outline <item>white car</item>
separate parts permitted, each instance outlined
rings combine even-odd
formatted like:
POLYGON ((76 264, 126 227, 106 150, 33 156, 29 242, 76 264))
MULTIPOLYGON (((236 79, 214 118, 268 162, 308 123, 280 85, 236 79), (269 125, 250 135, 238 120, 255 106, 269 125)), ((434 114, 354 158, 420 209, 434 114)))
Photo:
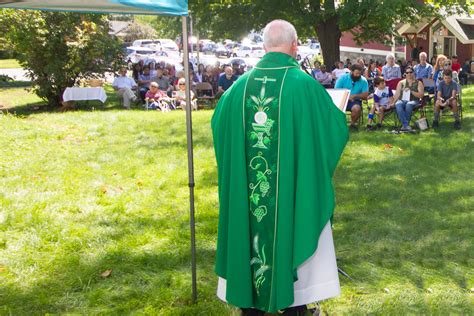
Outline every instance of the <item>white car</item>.
POLYGON ((132 44, 133 47, 148 47, 146 46, 150 45, 154 44, 154 40, 150 39, 138 39, 140 40, 135 40, 132 44))
POLYGON ((233 53, 233 57, 250 57, 252 52, 252 47, 247 45, 242 45, 233 53))
POLYGON ((235 51, 234 56, 235 57, 247 58, 251 57, 256 58, 262 58, 265 53, 263 46, 255 45, 250 45, 252 46, 246 45, 241 45, 238 50, 235 51))
POLYGON ((128 62, 137 63, 141 60, 144 60, 148 58, 152 58, 156 51, 150 48, 145 47, 141 47, 131 46, 126 48, 126 55, 127 53, 126 61, 128 62))
POLYGON ((257 58, 261 58, 265 55, 265 51, 263 47, 264 46, 258 45, 254 45, 256 46, 252 46, 252 50, 251 57, 257 58))
POLYGON ((170 39, 159 39, 154 41, 161 43, 161 49, 165 51, 176 51, 176 53, 179 49, 178 46, 175 41, 174 41, 170 39))

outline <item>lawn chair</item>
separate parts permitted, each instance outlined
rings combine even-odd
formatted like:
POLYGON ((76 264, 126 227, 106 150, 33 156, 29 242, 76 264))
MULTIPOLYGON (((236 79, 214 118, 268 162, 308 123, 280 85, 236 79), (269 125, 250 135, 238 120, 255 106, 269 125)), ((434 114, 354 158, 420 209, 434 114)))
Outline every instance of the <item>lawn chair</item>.
MULTIPOLYGON (((212 86, 209 82, 204 82, 200 83, 196 83, 196 95, 198 103, 202 101, 206 104, 211 105, 215 99, 215 98, 212 86)), ((208 106, 211 107, 213 106, 208 106)))
MULTIPOLYGON (((394 109, 393 107, 390 111, 384 113, 384 120, 382 120, 386 123, 391 122, 393 126, 393 128, 397 128, 399 126, 399 122, 395 107, 394 109)), ((373 98, 373 94, 370 94, 367 101, 366 102, 367 113, 370 113, 371 107, 374 104, 370 105, 369 104, 369 100, 373 98)), ((378 112, 376 109, 375 113, 374 122, 378 122, 378 112)))
MULTIPOLYGON (((459 91, 456 96, 456 99, 458 107, 459 117, 461 122, 462 122, 463 116, 462 99, 462 95, 461 86, 462 85, 458 84, 458 91, 459 91)), ((452 109, 448 106, 445 106, 440 112, 439 121, 441 121, 441 116, 442 118, 443 114, 447 114, 452 109)))
POLYGON ((396 90, 398 83, 403 79, 401 78, 394 78, 396 79, 386 80, 385 79, 385 83, 387 87, 392 90, 396 90))

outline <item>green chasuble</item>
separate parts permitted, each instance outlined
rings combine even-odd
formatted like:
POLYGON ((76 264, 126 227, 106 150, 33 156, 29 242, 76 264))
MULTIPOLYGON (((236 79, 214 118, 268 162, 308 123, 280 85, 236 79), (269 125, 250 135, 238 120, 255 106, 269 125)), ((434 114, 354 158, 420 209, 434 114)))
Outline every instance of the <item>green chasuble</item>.
POLYGON ((294 292, 293 284, 297 279, 297 268, 316 252, 320 233, 332 216, 335 202, 332 180, 333 174, 348 138, 348 133, 345 114, 336 108, 327 92, 318 82, 299 69, 297 61, 289 55, 281 53, 267 53, 254 69, 239 78, 224 94, 217 105, 212 120, 212 127, 218 171, 219 199, 220 206, 217 248, 216 273, 226 280, 226 301, 242 308, 256 308, 271 313, 292 305, 294 292))

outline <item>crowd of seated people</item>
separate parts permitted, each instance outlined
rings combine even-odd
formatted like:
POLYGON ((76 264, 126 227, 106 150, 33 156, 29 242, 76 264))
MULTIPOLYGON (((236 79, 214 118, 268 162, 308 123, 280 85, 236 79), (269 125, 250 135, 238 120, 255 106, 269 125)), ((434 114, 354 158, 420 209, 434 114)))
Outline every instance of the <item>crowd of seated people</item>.
MULTIPOLYGON (((461 128, 458 99, 462 84, 466 84, 471 75, 472 61, 467 59, 464 65, 460 65, 455 55, 450 58, 441 54, 433 58, 434 66, 427 62, 427 56, 426 52, 420 52, 418 59, 411 61, 396 60, 392 54, 387 54, 385 65, 381 65, 378 61, 372 60, 365 64, 363 59, 359 58, 352 66, 350 70, 344 67, 351 64, 350 60, 346 60, 346 64, 338 61, 331 74, 334 81, 330 84, 323 83, 322 72, 312 70, 313 77, 326 87, 345 88, 351 90, 347 110, 351 115, 350 129, 356 130, 362 107, 362 101, 373 98, 374 102, 369 111, 367 129, 372 130, 383 127, 384 113, 395 110, 401 125, 400 131, 412 131, 410 124, 413 112, 419 108, 423 103, 432 100, 434 105, 433 127, 438 128, 440 111, 448 108, 453 112, 455 130, 461 128), (373 125, 375 116, 377 115, 377 124, 373 125), (358 78, 362 72, 362 80, 358 78)), ((321 70, 325 65, 318 65, 321 70)))
MULTIPOLYGON (((428 55, 423 51, 419 53, 418 58, 411 61, 396 60, 394 54, 387 54, 384 64, 371 58, 366 64, 363 58, 358 58, 353 64, 350 59, 338 61, 330 68, 316 61, 309 74, 326 88, 346 88, 351 91, 347 110, 351 116, 350 128, 356 130, 362 112, 362 102, 371 98, 375 100, 369 111, 367 129, 372 130, 382 127, 384 115, 390 111, 395 111, 402 126, 400 131, 411 131, 410 123, 413 111, 421 105, 426 96, 434 100, 433 128, 438 126, 440 111, 447 107, 452 110, 455 121, 454 128, 460 128, 458 105, 455 98, 460 92, 460 84, 466 84, 472 76, 471 60, 466 60, 462 66, 454 55, 450 58, 441 54, 431 59, 431 63, 427 62, 428 55), (377 124, 373 125, 375 116, 377 116, 377 124)), ((186 77, 183 71, 177 72, 173 65, 162 62, 147 62, 141 61, 132 67, 132 77, 128 79, 126 70, 122 70, 113 85, 126 108, 130 108, 130 102, 154 101, 147 103, 154 109, 163 110, 177 107, 186 108, 187 102, 181 97, 186 77), (153 97, 147 96, 148 90, 159 90, 160 98, 167 102, 156 102, 156 91, 153 97), (175 107, 169 103, 169 99, 175 100, 175 107)), ((191 78, 190 86, 192 91, 192 108, 196 109, 195 102, 196 96, 205 95, 218 98, 245 72, 245 66, 237 63, 230 65, 208 65, 198 64, 196 68, 190 63, 189 78, 191 78), (201 83, 208 83, 209 91, 197 91, 196 86, 201 83)))

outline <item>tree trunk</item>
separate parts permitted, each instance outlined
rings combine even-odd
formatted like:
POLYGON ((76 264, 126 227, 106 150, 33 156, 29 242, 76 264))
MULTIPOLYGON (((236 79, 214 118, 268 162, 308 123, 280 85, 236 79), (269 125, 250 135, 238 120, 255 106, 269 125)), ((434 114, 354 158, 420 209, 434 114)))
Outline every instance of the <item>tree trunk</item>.
POLYGON ((340 60, 340 39, 342 35, 338 23, 338 16, 334 16, 321 23, 316 24, 315 28, 317 33, 321 48, 324 63, 330 72, 333 67, 335 62, 340 60))

